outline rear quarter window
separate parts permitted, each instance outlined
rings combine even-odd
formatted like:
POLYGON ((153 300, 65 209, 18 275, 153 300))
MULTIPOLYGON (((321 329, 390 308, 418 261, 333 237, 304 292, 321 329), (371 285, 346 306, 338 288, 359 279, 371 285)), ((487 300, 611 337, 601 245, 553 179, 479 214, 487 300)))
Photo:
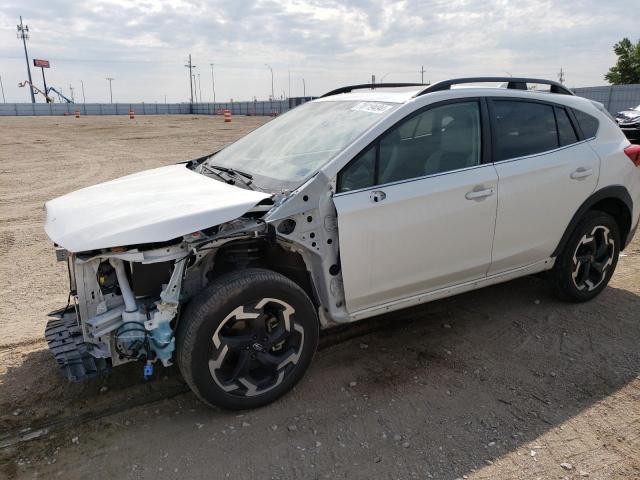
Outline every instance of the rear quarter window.
POLYGON ((599 126, 599 121, 594 117, 586 113, 576 109, 574 109, 573 112, 585 138, 590 138, 595 137, 599 126))

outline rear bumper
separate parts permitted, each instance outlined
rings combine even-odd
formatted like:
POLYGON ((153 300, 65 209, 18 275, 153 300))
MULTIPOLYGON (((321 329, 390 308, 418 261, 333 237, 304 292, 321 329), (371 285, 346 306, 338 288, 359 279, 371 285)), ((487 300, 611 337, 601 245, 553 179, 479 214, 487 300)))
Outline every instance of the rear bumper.
POLYGON ((110 363, 106 359, 93 357, 90 353, 88 344, 84 342, 83 334, 75 311, 71 308, 66 308, 52 313, 45 330, 45 338, 52 353, 66 378, 71 381, 78 382, 93 378, 107 372, 110 368, 110 363))
POLYGON ((621 126, 621 129, 627 138, 631 140, 640 140, 640 127, 630 128, 622 128, 621 126))

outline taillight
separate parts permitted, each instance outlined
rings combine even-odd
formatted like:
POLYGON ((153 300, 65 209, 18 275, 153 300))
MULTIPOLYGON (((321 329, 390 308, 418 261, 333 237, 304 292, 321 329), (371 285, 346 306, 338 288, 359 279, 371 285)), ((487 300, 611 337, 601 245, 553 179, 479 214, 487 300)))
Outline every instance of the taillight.
POLYGON ((634 164, 638 167, 640 167, 640 145, 630 145, 624 149, 624 152, 634 164))

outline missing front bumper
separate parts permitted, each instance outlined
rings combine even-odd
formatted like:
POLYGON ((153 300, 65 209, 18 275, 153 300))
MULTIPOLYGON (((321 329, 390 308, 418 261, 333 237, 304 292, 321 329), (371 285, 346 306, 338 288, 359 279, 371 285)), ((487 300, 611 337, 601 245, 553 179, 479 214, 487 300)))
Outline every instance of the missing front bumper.
POLYGON ((77 314, 72 310, 63 311, 56 312, 56 317, 49 320, 45 331, 45 338, 52 353, 66 378, 71 381, 79 382, 96 377, 108 371, 111 366, 106 359, 93 357, 89 352, 88 344, 84 342, 82 331, 78 324, 77 314))

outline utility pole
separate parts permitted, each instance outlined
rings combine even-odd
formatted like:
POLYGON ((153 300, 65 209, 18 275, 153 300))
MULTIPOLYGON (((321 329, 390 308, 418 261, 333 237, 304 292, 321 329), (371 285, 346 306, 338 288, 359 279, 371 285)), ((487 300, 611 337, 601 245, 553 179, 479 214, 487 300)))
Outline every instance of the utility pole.
POLYGON ((565 74, 562 68, 562 66, 558 75, 559 82, 562 84, 564 84, 565 78, 565 74))
POLYGON ((112 81, 115 79, 111 77, 108 77, 105 79, 109 81, 110 97, 110 103, 113 103, 112 90, 112 81))
POLYGON ((192 64, 191 55, 189 53, 188 62, 185 66, 189 69, 190 85, 190 103, 193 104, 194 95, 193 94, 193 78, 192 69, 197 67, 196 66, 192 64))
POLYGON ((201 77, 199 73, 197 74, 198 78, 198 87, 199 93, 200 103, 202 103, 202 99, 201 82, 201 77))
POLYGON ((197 87, 196 78, 196 74, 192 74, 192 81, 195 91, 194 96, 196 105, 198 102, 197 87))
POLYGON ((2 93, 3 101, 3 103, 6 103, 6 101, 3 87, 1 75, 0 77, 0 89, 2 93))
POLYGON ((371 83, 372 87, 370 88, 374 89, 375 87, 375 76, 376 75, 372 74, 371 79, 371 83))
POLYGON ((82 93, 83 99, 83 104, 86 103, 85 92, 84 87, 83 80, 80 80, 82 93))
POLYGON ((210 64, 211 70, 212 85, 213 95, 213 102, 215 105, 216 101, 215 84, 214 73, 213 69, 214 65, 213 63, 210 64))
POLYGON ((274 100, 274 75, 272 67, 268 64, 265 63, 265 66, 270 69, 271 75, 271 100, 274 100))
POLYGON ((421 67, 421 84, 424 84, 424 76, 425 70, 423 64, 421 67))
POLYGON ((304 78, 302 78, 303 88, 303 98, 306 98, 306 83, 304 78))
POLYGON ((18 39, 22 39, 24 50, 27 67, 30 94, 32 103, 36 103, 35 98, 33 87, 28 54, 27 52, 26 41, 29 37, 29 30, 28 25, 23 25, 22 17, 20 15, 20 23, 17 27, 17 35, 18 39))

